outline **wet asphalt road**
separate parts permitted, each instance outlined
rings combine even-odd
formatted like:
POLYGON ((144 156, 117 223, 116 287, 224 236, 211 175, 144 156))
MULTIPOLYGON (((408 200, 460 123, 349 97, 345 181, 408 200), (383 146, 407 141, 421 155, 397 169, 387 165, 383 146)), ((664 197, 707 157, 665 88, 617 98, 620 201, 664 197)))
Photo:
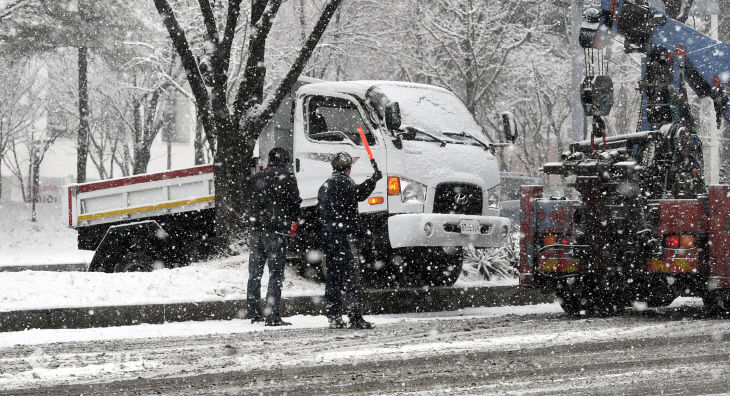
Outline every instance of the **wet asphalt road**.
POLYGON ((371 331, 315 329, 285 329, 217 335, 58 343, 42 345, 44 371, 34 370, 28 359, 38 352, 38 346, 17 346, 0 349, 0 391, 11 394, 231 394, 287 393, 292 394, 506 394, 586 393, 595 394, 709 394, 730 392, 730 319, 709 316, 700 305, 691 304, 681 307, 639 312, 631 311, 621 317, 573 319, 559 313, 502 316, 486 318, 410 319, 382 325, 371 331))

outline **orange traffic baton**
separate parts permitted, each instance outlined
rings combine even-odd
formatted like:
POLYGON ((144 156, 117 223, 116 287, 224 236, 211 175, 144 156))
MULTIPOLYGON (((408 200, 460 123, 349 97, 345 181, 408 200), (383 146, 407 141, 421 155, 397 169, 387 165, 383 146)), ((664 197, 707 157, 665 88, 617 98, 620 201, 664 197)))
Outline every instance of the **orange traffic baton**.
POLYGON ((377 170, 377 164, 374 159, 371 149, 371 148, 367 140, 363 129, 362 126, 357 126, 358 131, 362 142, 366 150, 372 165, 375 170, 377 170))

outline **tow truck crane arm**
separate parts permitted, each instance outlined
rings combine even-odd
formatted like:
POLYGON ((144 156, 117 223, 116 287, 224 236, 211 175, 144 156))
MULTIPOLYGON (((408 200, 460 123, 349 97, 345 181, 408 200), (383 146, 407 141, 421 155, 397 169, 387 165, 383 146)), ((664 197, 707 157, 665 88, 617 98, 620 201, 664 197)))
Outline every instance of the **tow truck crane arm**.
MULTIPOLYGON (((624 36, 625 52, 639 52, 651 57, 665 56, 671 62, 679 60, 683 67, 675 72, 675 81, 683 78, 699 97, 710 97, 714 101, 718 124, 723 120, 730 121, 730 94, 728 87, 730 80, 730 44, 720 42, 699 32, 687 25, 672 18, 664 12, 648 6, 641 1, 615 0, 602 0, 601 9, 598 14, 583 25, 581 31, 581 43, 584 48, 603 48, 607 42, 610 33, 624 36)), ((682 87, 675 87, 680 92, 682 87)))

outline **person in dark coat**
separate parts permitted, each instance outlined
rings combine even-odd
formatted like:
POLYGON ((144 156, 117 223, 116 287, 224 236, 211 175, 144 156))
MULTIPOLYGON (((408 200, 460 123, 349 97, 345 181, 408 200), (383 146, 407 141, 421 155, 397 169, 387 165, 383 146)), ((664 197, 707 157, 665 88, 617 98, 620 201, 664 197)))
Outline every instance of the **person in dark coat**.
POLYGON ((247 316, 253 323, 265 320, 265 325, 270 326, 291 325, 280 318, 281 289, 286 261, 288 238, 295 236, 301 200, 295 176, 288 166, 290 161, 289 153, 284 148, 275 148, 270 151, 268 167, 253 177, 251 183, 250 209, 249 274, 247 289, 247 316), (268 261, 269 281, 265 306, 262 312, 260 300, 261 279, 263 274, 264 266, 268 261))
POLYGON ((342 318, 343 304, 341 292, 345 291, 350 328, 365 329, 373 328, 372 324, 363 319, 361 304, 360 266, 357 238, 360 232, 359 223, 358 201, 366 200, 374 189, 377 181, 382 178, 382 173, 377 168, 371 177, 358 186, 349 175, 353 161, 349 154, 342 152, 335 155, 331 162, 334 174, 319 188, 318 199, 318 210, 322 225, 322 244, 326 256, 326 287, 325 291, 326 313, 331 328, 342 328, 346 326, 342 318))

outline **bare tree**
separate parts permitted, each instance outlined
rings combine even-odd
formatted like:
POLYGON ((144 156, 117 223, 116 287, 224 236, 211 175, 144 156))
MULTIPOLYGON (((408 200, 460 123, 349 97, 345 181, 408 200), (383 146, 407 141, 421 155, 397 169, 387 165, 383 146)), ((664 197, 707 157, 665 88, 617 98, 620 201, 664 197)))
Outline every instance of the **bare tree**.
MULTIPOLYGON (((536 22, 540 20, 539 15, 535 15, 530 19, 531 25, 526 26, 522 14, 523 8, 516 2, 503 1, 487 2, 472 0, 438 0, 430 2, 422 2, 414 0, 415 19, 421 30, 417 37, 425 45, 417 60, 418 64, 426 67, 412 68, 432 82, 445 87, 460 96, 472 114, 476 114, 477 106, 480 102, 490 102, 496 82, 511 65, 506 64, 507 57, 531 38, 536 22)), ((532 9, 533 14, 540 9, 532 9)))
MULTIPOLYGON (((40 176, 39 171, 45 156, 58 137, 62 136, 66 131, 61 129, 51 128, 39 121, 46 110, 46 99, 48 92, 47 88, 40 83, 43 79, 39 74, 40 68, 33 62, 29 62, 22 68, 16 69, 12 77, 21 81, 22 93, 18 98, 15 106, 22 106, 25 120, 24 126, 18 129, 12 140, 8 141, 8 154, 4 157, 4 162, 18 181, 21 188, 21 192, 25 200, 35 203, 38 197, 40 176), (25 186, 30 186, 27 192, 25 186)), ((35 221, 35 211, 33 211, 33 221, 35 221)))
POLYGON ((236 34, 241 8, 241 0, 228 0, 225 25, 221 31, 216 20, 214 8, 209 0, 199 0, 200 9, 205 28, 205 52, 198 57, 194 55, 187 37, 169 2, 165 0, 153 0, 185 69, 190 87, 195 98, 199 116, 215 158, 216 216, 216 232, 220 246, 227 246, 232 237, 242 229, 241 219, 246 203, 248 178, 242 176, 248 174, 255 142, 264 127, 298 78, 342 0, 328 0, 318 20, 288 72, 271 94, 264 99, 264 86, 266 75, 265 56, 267 38, 283 0, 252 0, 248 26, 249 32, 243 78, 239 84, 233 104, 229 108, 228 91, 228 75, 231 62, 231 49, 236 34))
MULTIPOLYGON (((76 62, 78 99, 77 166, 77 182, 86 182, 86 169, 90 126, 88 120, 90 114, 88 85, 89 77, 89 64, 92 52, 105 57, 118 57, 124 52, 118 45, 120 39, 139 34, 141 24, 135 23, 135 7, 128 2, 115 0, 96 2, 86 0, 64 1, 30 0, 28 1, 15 1, 6 8, 14 18, 6 17, 7 24, 0 35, 4 45, 14 51, 39 54, 62 48, 77 48, 76 62)), ((0 20, 6 14, 0 13, 0 20)))
MULTIPOLYGON (((27 62, 9 62, 3 60, 0 64, 0 171, 2 170, 2 163, 11 148, 24 130, 30 127, 33 123, 38 110, 28 102, 33 86, 33 79, 27 78, 22 69, 27 62)), ((2 195, 2 174, 0 173, 0 198, 2 195)))

